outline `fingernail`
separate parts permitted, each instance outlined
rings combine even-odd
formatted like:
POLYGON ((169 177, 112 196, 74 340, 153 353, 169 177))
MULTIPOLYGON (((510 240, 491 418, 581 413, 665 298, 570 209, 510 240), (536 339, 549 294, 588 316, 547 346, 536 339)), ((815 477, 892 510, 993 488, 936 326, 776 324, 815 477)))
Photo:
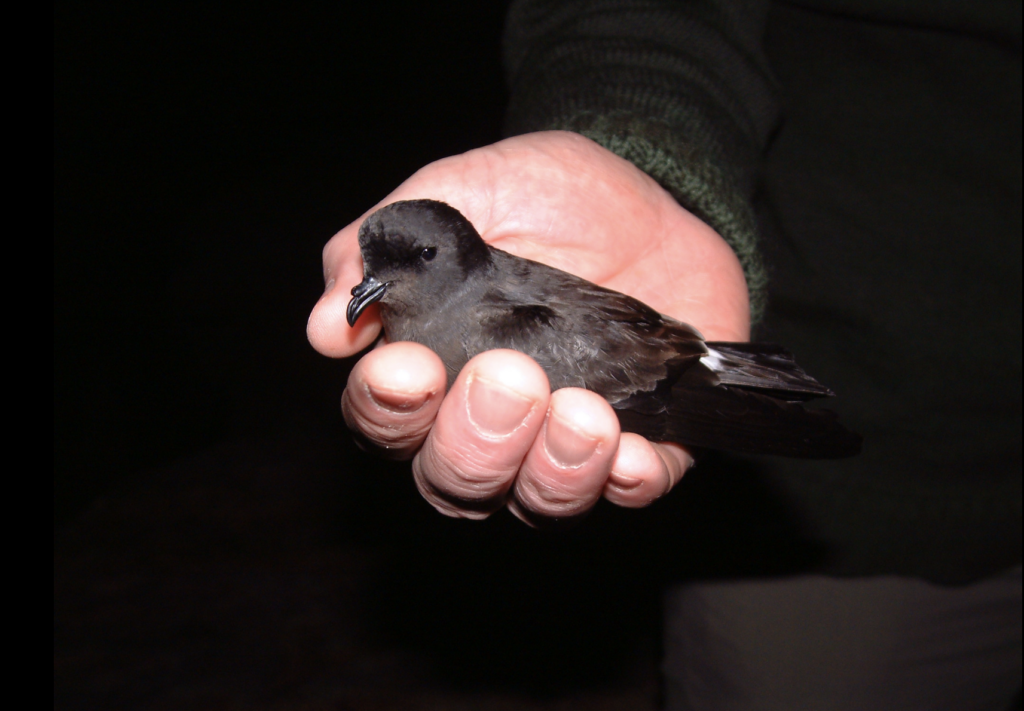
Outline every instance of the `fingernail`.
POLYGON ((325 288, 321 298, 329 294, 333 289, 335 285, 335 280, 336 279, 332 278, 325 284, 325 288))
POLYGON ((536 404, 532 401, 499 384, 475 376, 470 382, 467 399, 469 420, 483 433, 494 436, 503 436, 509 434, 519 427, 536 404))
POLYGON ((408 413, 416 411, 423 406, 431 393, 408 393, 377 389, 367 385, 367 391, 373 401, 383 409, 399 413, 408 413))
POLYGON ((555 415, 550 415, 547 422, 544 442, 545 448, 550 457, 558 464, 563 467, 571 468, 580 466, 590 459, 596 450, 599 443, 598 439, 588 437, 555 415))
POLYGON ((609 481, 620 489, 629 490, 634 489, 643 484, 644 480, 640 478, 628 477, 612 471, 609 476, 609 481))

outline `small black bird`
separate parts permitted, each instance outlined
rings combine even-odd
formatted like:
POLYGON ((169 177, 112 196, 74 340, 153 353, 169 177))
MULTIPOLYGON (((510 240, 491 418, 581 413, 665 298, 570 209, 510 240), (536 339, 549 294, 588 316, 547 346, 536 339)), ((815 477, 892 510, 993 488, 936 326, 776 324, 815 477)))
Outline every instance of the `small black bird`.
POLYGON ((390 341, 416 341, 434 350, 446 365, 449 385, 470 358, 490 349, 509 348, 530 355, 546 372, 552 388, 583 387, 603 395, 616 411, 622 428, 656 441, 743 452, 814 458, 843 458, 859 453, 861 437, 841 426, 832 411, 804 408, 799 402, 834 394, 803 371, 784 348, 766 344, 706 342, 695 328, 659 313, 635 299, 538 262, 520 258, 487 245, 464 215, 444 202, 412 199, 387 205, 368 217, 358 231, 364 267, 364 280, 353 289, 346 316, 351 326, 368 306, 378 301, 385 334, 390 341))

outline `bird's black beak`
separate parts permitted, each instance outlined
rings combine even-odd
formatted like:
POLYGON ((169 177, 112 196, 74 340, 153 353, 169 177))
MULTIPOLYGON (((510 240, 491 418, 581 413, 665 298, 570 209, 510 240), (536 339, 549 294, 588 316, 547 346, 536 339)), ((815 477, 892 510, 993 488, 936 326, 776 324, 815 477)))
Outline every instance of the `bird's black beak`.
POLYGON ((352 289, 351 293, 353 297, 347 305, 347 320, 350 326, 354 325, 360 315, 367 307, 381 299, 387 291, 388 283, 380 281, 372 276, 365 276, 363 281, 352 289))

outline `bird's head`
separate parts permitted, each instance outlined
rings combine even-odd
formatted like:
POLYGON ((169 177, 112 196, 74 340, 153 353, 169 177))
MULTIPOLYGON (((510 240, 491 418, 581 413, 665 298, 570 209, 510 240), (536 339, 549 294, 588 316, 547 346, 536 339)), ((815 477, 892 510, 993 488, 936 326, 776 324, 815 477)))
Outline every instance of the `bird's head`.
POLYGON ((354 326, 361 313, 370 305, 379 301, 393 308, 428 310, 441 303, 474 273, 485 271, 491 261, 490 250, 471 223, 456 209, 443 202, 423 199, 397 202, 385 206, 368 217, 361 226, 358 238, 364 266, 364 280, 351 291, 353 297, 347 307, 347 322, 354 326))

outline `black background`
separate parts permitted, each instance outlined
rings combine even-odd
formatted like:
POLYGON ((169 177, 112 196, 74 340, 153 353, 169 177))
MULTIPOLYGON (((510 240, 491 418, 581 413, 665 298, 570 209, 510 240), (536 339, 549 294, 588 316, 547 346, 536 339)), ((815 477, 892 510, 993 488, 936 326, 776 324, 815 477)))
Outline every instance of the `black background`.
POLYGON ((57 5, 55 16, 55 318, 55 520, 63 523, 96 496, 136 471, 238 433, 277 424, 300 409, 320 416, 327 399, 336 413, 339 370, 311 351, 304 339, 305 319, 321 288, 319 252, 326 240, 426 162, 499 139, 504 96, 500 65, 501 4, 468 3, 425 9, 421 4, 395 2, 359 6, 347 3, 275 8, 241 3, 57 5))

